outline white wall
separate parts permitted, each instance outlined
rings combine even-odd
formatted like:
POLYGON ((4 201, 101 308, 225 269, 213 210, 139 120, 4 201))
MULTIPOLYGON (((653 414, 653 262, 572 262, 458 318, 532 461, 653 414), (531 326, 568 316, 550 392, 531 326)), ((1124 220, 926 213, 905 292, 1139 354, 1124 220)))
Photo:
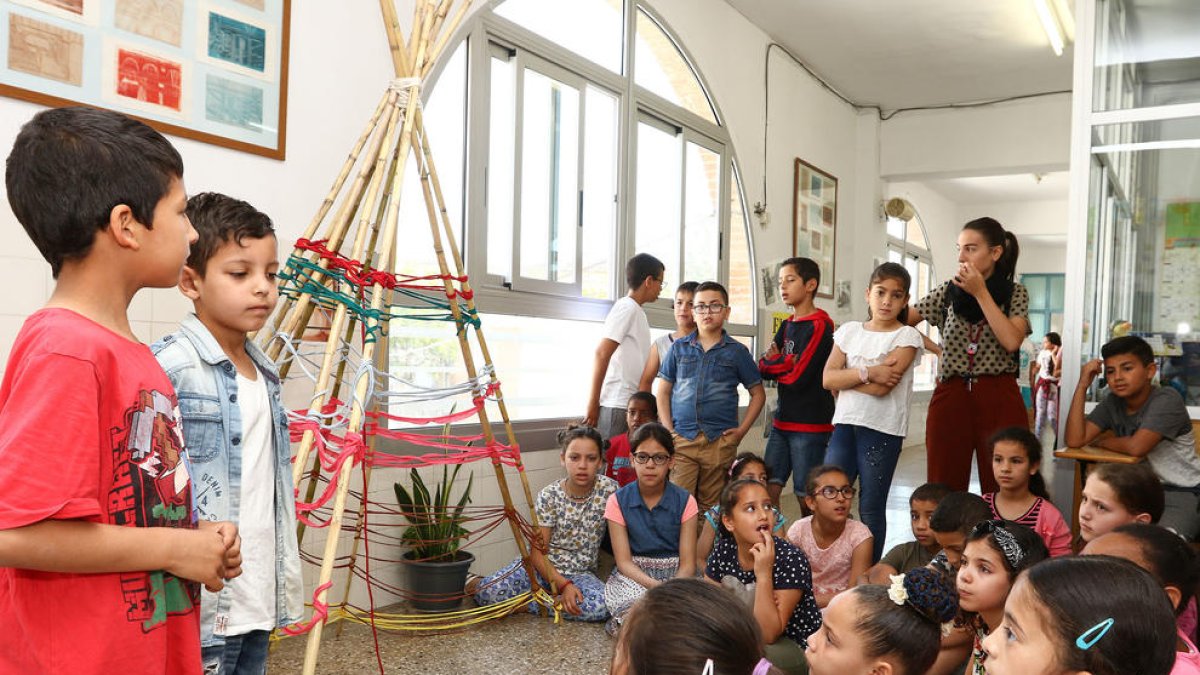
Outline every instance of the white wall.
POLYGON ((990 216, 996 219, 1017 236, 1021 251, 1017 267, 1018 273, 1066 273, 1066 239, 1067 201, 1062 199, 1019 202, 1005 202, 985 204, 962 205, 957 208, 957 217, 960 224, 982 216, 990 216))
POLYGON ((907 112, 895 116, 882 124, 880 139, 881 152, 880 173, 885 179, 898 181, 924 178, 995 175, 1063 170, 1068 165, 1071 97, 1064 94, 998 104, 987 107, 907 112))

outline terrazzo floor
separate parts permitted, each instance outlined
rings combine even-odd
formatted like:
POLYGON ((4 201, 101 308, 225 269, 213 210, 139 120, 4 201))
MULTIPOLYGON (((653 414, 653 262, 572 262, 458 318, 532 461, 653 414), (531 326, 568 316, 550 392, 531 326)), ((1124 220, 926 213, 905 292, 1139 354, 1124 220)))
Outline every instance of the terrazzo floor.
MULTIPOLYGON (((562 675, 600 675, 608 672, 614 641, 605 635, 602 625, 563 621, 558 624, 544 618, 522 614, 442 634, 413 636, 379 632, 379 651, 385 672, 394 675, 488 674, 547 673, 562 675)), ((334 626, 328 627, 323 637, 317 673, 333 675, 345 675, 380 672, 370 627, 347 623, 340 638, 334 626)), ((884 549, 911 539, 907 501, 914 489, 925 481, 925 450, 923 444, 903 450, 888 501, 888 532, 884 549)), ((269 672, 276 674, 301 672, 306 641, 303 637, 283 639, 274 647, 269 658, 269 672)), ((800 517, 798 503, 790 494, 790 487, 782 499, 781 508, 790 521, 800 517)), ((978 492, 978 482, 973 476, 971 490, 978 492)))

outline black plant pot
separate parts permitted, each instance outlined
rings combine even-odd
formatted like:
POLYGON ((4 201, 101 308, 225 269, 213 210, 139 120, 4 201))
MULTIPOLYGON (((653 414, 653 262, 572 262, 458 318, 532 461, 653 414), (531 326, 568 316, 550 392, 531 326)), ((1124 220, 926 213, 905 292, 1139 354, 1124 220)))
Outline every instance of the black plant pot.
POLYGON ((460 607, 468 571, 475 558, 470 552, 459 551, 453 561, 420 561, 412 560, 413 552, 404 553, 402 562, 406 568, 407 583, 406 587, 409 597, 409 602, 414 610, 426 612, 442 612, 455 610, 460 607))

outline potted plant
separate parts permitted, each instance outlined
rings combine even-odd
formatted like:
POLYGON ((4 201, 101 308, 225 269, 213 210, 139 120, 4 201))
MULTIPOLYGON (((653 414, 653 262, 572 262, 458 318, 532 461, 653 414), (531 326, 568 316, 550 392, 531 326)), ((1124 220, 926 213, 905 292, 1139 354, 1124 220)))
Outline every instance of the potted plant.
POLYGON ((416 469, 411 469, 411 492, 398 482, 394 486, 400 511, 409 524, 402 534, 402 543, 410 548, 401 558, 408 570, 408 587, 412 608, 423 611, 447 611, 455 609, 460 605, 468 571, 474 560, 474 555, 460 549, 463 541, 470 533, 463 525, 467 518, 464 514, 465 506, 471 502, 472 473, 460 497, 452 497, 452 487, 462 465, 456 465, 452 472, 444 465, 441 481, 430 491, 416 469))

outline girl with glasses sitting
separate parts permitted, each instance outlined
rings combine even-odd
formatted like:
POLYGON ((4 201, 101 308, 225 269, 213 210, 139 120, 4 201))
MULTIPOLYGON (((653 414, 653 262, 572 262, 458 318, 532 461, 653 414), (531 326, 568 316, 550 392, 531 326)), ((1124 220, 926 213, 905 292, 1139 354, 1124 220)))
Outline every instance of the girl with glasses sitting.
POLYGON ((835 465, 825 464, 813 468, 807 478, 805 503, 813 515, 800 519, 789 528, 786 539, 805 553, 811 567, 814 593, 818 606, 824 608, 835 595, 855 585, 856 580, 870 568, 873 543, 871 532, 863 523, 849 519, 850 505, 856 492, 844 470, 835 465))
POLYGON ((605 585, 605 600, 612 617, 605 626, 610 635, 615 635, 627 611, 646 591, 673 577, 694 577, 698 506, 694 498, 685 490, 669 481, 669 473, 673 465, 675 449, 670 432, 660 423, 646 423, 629 437, 630 451, 637 480, 619 489, 608 500, 605 512, 616 566, 605 585))

